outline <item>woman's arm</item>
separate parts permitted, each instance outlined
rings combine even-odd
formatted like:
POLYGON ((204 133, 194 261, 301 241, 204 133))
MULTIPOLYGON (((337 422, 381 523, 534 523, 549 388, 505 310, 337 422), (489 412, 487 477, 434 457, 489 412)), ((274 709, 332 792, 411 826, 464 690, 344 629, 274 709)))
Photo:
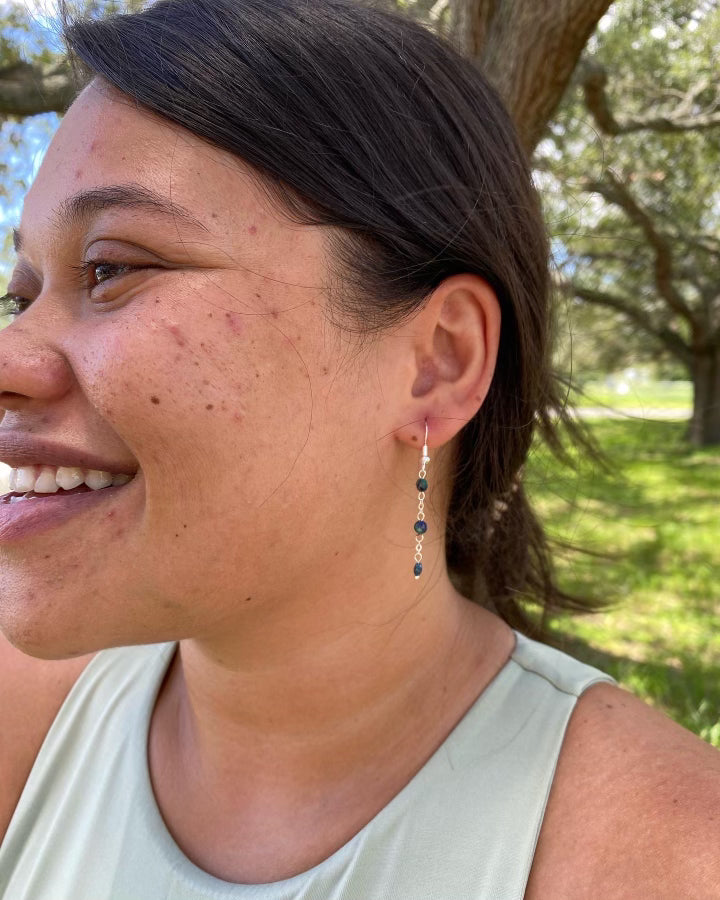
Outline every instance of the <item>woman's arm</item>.
POLYGON ((720 752, 622 688, 606 684, 592 686, 579 698, 567 730, 540 835, 525 900, 625 900, 630 897, 657 900, 713 900, 720 897, 720 752))

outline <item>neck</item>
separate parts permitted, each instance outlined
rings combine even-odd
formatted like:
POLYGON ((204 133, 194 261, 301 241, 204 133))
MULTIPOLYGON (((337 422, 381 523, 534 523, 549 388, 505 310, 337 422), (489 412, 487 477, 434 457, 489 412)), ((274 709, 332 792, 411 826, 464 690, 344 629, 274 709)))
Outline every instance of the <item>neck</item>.
POLYGON ((289 802, 326 788, 356 780, 369 768, 392 769, 392 761, 418 746, 418 733, 437 737, 446 722, 448 732, 508 655, 507 628, 496 617, 460 596, 445 577, 409 598, 398 591, 391 603, 386 592, 366 592, 363 599, 338 590, 331 603, 300 596, 290 603, 265 606, 245 616, 241 628, 207 638, 182 641, 159 698, 154 719, 157 734, 165 734, 163 758, 171 746, 182 749, 181 765, 208 788, 221 785, 229 804, 289 802))

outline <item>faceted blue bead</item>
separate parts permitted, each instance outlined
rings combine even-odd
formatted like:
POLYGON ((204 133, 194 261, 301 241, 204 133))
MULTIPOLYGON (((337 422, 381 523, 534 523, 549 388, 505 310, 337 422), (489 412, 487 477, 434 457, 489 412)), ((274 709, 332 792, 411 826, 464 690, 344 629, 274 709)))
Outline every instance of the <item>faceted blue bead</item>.
POLYGON ((424 478, 418 478, 416 484, 417 490, 425 492, 428 488, 428 481, 424 478))
POLYGON ((419 520, 415 522, 414 527, 415 532, 419 534, 424 534, 427 530, 427 524, 424 520, 419 520))
POLYGON ((415 576, 419 576, 422 572, 423 567, 421 563, 417 562, 414 567, 414 574, 415 576))

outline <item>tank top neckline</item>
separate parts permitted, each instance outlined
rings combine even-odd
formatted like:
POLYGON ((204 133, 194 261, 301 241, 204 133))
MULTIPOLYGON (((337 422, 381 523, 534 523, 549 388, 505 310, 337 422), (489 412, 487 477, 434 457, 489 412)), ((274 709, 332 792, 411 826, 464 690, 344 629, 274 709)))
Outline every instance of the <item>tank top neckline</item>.
POLYGON ((377 826, 410 796, 422 779, 437 762, 445 747, 450 743, 461 739, 462 734, 489 703, 496 692, 502 691, 520 645, 530 640, 513 628, 515 644, 508 658, 476 698, 443 741, 403 787, 388 802, 384 807, 344 844, 323 860, 310 868, 287 878, 271 882, 253 883, 228 882, 211 874, 195 864, 184 853, 171 834, 162 816, 152 787, 148 758, 148 745, 150 720, 160 688, 178 647, 177 641, 165 644, 155 664, 154 677, 148 679, 148 689, 138 710, 138 727, 132 730, 131 751, 136 761, 140 805, 145 815, 149 833, 160 852, 172 868, 174 875, 193 888, 211 893, 234 891, 233 896, 239 899, 246 894, 254 900, 271 900, 279 892, 288 892, 310 881, 313 876, 342 863, 367 832, 377 826))

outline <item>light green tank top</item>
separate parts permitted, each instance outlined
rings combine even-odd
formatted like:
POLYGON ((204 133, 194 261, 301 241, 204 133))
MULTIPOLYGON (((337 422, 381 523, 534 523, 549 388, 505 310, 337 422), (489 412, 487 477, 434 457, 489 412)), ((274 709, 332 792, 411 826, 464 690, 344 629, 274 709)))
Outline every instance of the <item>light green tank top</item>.
POLYGON ((164 824, 152 792, 146 753, 149 722, 157 693, 177 646, 173 643, 105 650, 94 657, 69 693, 42 746, 0 849, 0 899, 5 900, 344 900, 522 900, 565 730, 578 696, 596 681, 616 682, 610 676, 567 655, 516 632, 517 645, 511 657, 423 767, 391 801, 349 841, 320 864, 289 879, 263 884, 231 884, 207 874, 185 857, 164 824))

